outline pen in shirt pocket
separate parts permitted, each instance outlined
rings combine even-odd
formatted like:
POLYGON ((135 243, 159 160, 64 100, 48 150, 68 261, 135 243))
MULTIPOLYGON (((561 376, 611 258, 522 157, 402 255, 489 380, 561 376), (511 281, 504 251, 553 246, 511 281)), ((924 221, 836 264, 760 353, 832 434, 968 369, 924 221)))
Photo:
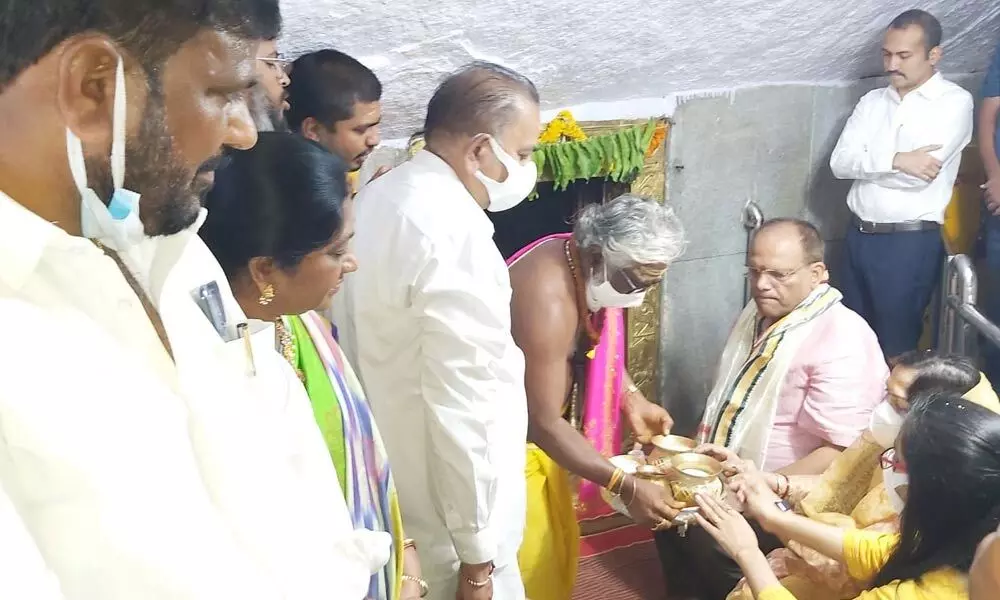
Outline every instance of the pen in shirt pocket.
POLYGON ((257 374, 254 357, 251 338, 248 325, 246 322, 237 324, 236 328, 238 337, 243 340, 247 365, 247 374, 253 378, 257 374))

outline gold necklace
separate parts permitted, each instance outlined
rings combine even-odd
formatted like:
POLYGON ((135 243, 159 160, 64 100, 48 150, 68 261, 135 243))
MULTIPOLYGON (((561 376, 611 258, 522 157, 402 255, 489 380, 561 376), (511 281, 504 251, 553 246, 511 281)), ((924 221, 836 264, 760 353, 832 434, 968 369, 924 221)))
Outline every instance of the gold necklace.
POLYGON ((276 343, 279 351, 295 372, 301 382, 305 383, 305 376, 302 370, 298 366, 298 354, 291 334, 285 326, 283 318, 279 317, 274 323, 276 336, 276 343))

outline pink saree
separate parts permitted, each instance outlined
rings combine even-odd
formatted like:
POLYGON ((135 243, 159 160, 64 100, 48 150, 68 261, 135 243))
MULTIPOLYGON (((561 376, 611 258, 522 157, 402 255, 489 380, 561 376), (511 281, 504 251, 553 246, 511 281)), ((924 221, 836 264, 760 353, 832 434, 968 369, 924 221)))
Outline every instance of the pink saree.
MULTIPOLYGON (((580 429, 585 438, 606 458, 620 453, 622 438, 621 420, 623 396, 622 391, 622 382, 625 366, 624 312, 620 309, 605 309, 602 335, 599 343, 584 359, 586 363, 584 382, 576 382, 582 385, 582 397, 578 399, 580 406, 580 429)), ((576 507, 578 520, 583 521, 616 514, 600 497, 600 486, 589 481, 581 480, 578 488, 576 507)), ((552 240, 566 241, 572 235, 567 233, 549 235, 533 242, 513 255, 507 262, 508 269, 537 247, 552 240)))

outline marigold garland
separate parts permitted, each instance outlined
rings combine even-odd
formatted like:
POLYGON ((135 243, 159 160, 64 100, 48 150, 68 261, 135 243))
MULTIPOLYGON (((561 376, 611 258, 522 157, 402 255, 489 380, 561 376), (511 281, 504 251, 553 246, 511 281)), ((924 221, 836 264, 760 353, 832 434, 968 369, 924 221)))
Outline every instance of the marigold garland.
POLYGON ((546 127, 540 136, 538 141, 544 144, 555 143, 562 141, 581 141, 587 139, 586 135, 578 125, 571 112, 567 110, 562 110, 556 116, 546 127))
POLYGON ((647 158, 651 157, 659 148, 665 139, 666 133, 666 124, 661 122, 657 124, 653 136, 646 154, 647 158))

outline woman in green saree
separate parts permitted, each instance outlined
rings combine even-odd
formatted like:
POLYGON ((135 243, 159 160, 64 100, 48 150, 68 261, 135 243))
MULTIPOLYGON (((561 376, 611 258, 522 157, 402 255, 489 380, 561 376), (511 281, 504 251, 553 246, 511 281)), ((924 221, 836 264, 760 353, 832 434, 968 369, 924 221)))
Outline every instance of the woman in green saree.
POLYGON ((368 596, 372 600, 411 600, 427 594, 413 544, 404 538, 396 494, 385 451, 360 382, 333 337, 331 326, 316 312, 328 304, 345 276, 358 268, 350 248, 354 225, 354 208, 346 183, 346 167, 341 160, 305 138, 285 133, 261 133, 258 143, 252 150, 231 152, 227 165, 216 174, 216 185, 205 201, 209 214, 200 234, 221 263, 237 299, 249 318, 275 323, 276 348, 288 361, 306 388, 318 425, 328 449, 355 528, 388 532, 393 536, 392 554, 386 566, 372 576, 368 596))

